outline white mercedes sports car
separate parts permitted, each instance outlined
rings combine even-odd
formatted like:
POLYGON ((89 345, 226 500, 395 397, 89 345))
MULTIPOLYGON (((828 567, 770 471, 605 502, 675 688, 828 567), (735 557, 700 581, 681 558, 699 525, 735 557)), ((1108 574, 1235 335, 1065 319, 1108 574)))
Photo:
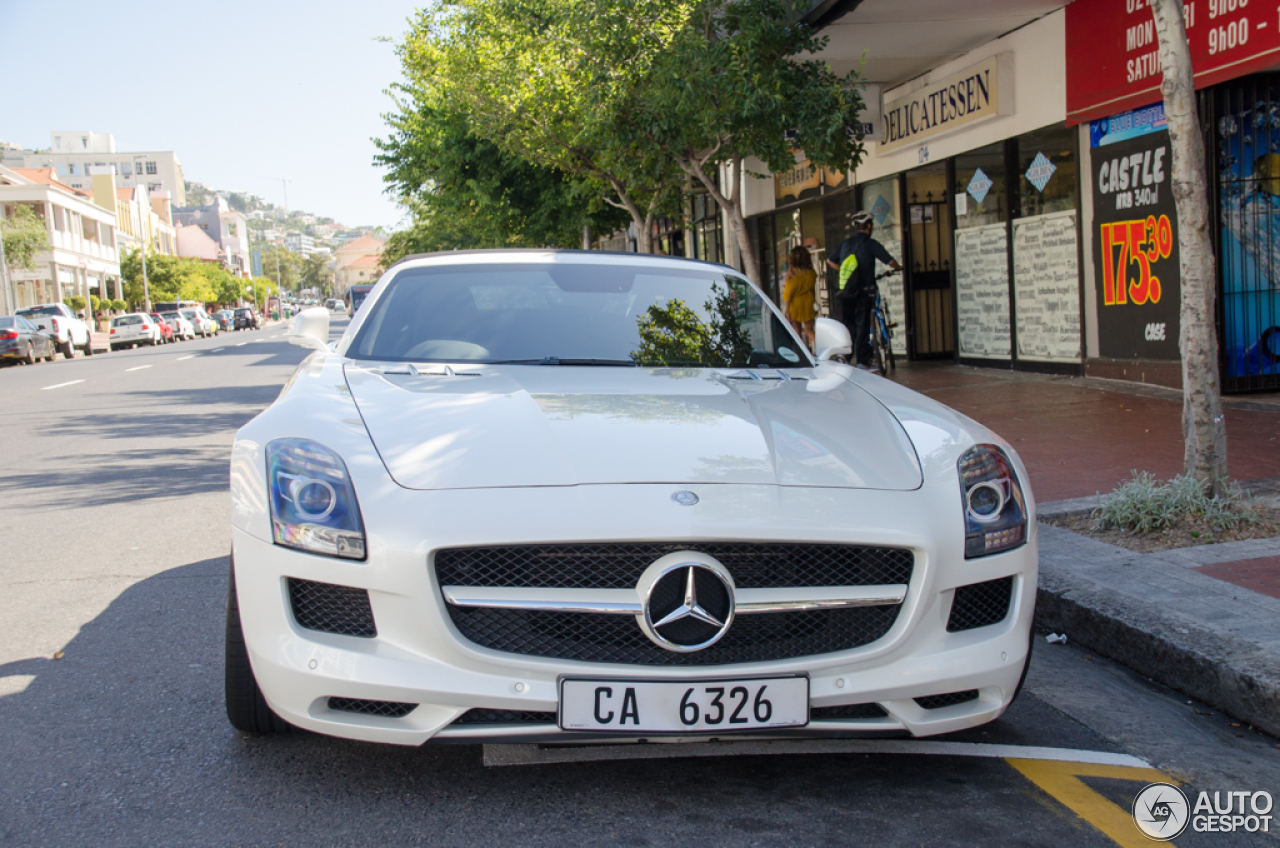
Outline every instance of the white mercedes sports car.
POLYGON ((388 270, 338 342, 328 344, 328 310, 310 308, 294 319, 290 340, 314 348, 272 406, 238 432, 231 462, 233 545, 227 616, 226 696, 231 724, 252 733, 301 728, 348 738, 412 745, 435 741, 565 743, 754 737, 932 735, 996 719, 1016 696, 1028 662, 1038 566, 1034 505, 1022 463, 1010 446, 983 426, 919 394, 835 360, 851 346, 843 325, 820 318, 814 358, 765 296, 732 268, 682 259, 575 251, 476 251, 411 257, 388 270))

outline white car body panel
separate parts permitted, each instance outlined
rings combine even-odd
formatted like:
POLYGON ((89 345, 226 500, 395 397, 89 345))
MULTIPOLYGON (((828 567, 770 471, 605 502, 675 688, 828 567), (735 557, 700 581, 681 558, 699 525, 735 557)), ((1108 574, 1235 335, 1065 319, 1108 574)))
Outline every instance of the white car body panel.
MULTIPOLYGON (((451 725, 470 708, 555 712, 561 674, 683 681, 795 673, 810 676, 810 707, 878 703, 887 715, 856 722, 856 732, 930 735, 976 726, 999 716, 1012 700, 1027 661, 1038 563, 1034 500, 1021 462, 1004 440, 955 411, 886 380, 833 362, 788 372, 810 380, 730 380, 728 369, 633 369, 452 364, 453 376, 429 376, 440 364, 421 365, 416 376, 397 364, 349 360, 344 353, 388 281, 384 276, 333 351, 316 351, 301 364, 274 405, 238 431, 231 462, 234 574, 250 661, 268 705, 286 721, 307 729, 355 739, 413 745, 434 740, 526 740, 524 726, 451 725), (856 649, 775 661, 717 665, 627 665, 566 660, 494 651, 464 639, 450 619, 432 564, 433 551, 453 547, 617 540, 807 542, 910 548, 916 561, 898 616, 885 636, 856 649), (284 437, 312 439, 342 457, 347 467, 364 523, 368 560, 357 563, 273 545, 266 475, 266 444, 284 437), (1009 551, 966 561, 958 457, 979 443, 1002 446, 1016 468, 1029 516, 1026 544, 1009 551), (290 613, 289 577, 366 589, 379 633, 373 639, 342 636, 302 628, 290 613), (1002 622, 973 630, 946 631, 955 588, 1006 577, 1014 578, 1009 613, 1002 622), (337 711, 326 705, 330 696, 419 704, 403 719, 337 711), (978 698, 941 709, 925 710, 913 698, 976 689, 978 698), (670 497, 678 488, 698 495, 698 504, 683 507, 670 497)), ((413 264, 494 262, 494 254, 449 254, 413 264)), ((549 742, 604 741, 551 728, 537 738, 549 742)), ((806 732, 847 733, 848 723, 814 720, 806 732)), ((562 254, 516 253, 517 260, 565 261, 562 254)), ((590 255, 575 261, 636 262, 636 258, 590 255)))

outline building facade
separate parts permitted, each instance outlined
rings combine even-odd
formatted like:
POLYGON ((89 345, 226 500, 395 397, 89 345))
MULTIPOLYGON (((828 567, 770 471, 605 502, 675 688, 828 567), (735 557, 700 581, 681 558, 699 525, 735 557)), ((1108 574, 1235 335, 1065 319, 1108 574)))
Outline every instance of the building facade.
POLYGON ((58 181, 54 169, 11 169, 0 166, 0 217, 11 218, 20 206, 30 209, 45 226, 49 239, 49 248, 36 256, 33 269, 8 267, 9 289, 4 295, 14 309, 38 304, 60 302, 71 295, 122 298, 115 211, 96 204, 90 195, 58 181))
POLYGON ((251 277, 251 261, 249 245, 250 234, 246 217, 243 213, 232 210, 221 195, 215 195, 213 202, 202 206, 184 207, 175 207, 172 211, 174 222, 179 229, 179 255, 199 256, 181 252, 195 248, 189 246, 203 241, 182 234, 183 228, 194 226, 219 245, 219 257, 229 271, 238 276, 251 277))
POLYGON ((60 182, 85 191, 92 191, 92 169, 111 168, 120 187, 143 186, 149 193, 167 192, 175 206, 185 206, 185 180, 181 164, 173 151, 117 152, 114 136, 85 130, 55 131, 50 132, 50 147, 46 150, 3 150, 4 166, 30 168, 53 167, 60 182))
POLYGON ((377 281, 382 272, 381 254, 384 242, 369 236, 360 236, 338 247, 334 255, 334 294, 338 297, 343 297, 352 285, 370 284, 377 281))

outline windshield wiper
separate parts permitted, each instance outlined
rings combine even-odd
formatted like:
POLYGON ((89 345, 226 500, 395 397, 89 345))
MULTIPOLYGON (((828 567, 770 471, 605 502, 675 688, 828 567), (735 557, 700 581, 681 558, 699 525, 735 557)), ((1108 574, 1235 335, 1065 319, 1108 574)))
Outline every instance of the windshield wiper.
POLYGON ((546 357, 539 359, 520 359, 493 361, 487 361, 481 364, 495 365, 500 364, 525 364, 549 366, 611 366, 638 367, 637 363, 631 360, 576 358, 563 359, 555 357, 546 357))

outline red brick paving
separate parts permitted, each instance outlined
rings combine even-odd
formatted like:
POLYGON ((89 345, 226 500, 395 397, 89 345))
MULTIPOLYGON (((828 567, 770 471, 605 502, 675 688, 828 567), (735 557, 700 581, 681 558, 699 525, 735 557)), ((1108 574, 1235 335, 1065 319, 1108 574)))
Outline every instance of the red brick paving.
POLYGON ((1201 566, 1193 569, 1201 573, 1262 594, 1280 598, 1280 556, 1267 557, 1201 566))
MULTIPOLYGON (((992 428, 1015 446, 1027 467, 1037 500, 1050 501, 1109 492, 1135 469, 1166 478, 1182 472, 1181 402, 1098 388, 1071 378, 1049 378, 994 370, 914 364, 897 370, 895 380, 950 406, 992 428)), ((1280 477, 1280 413, 1227 409, 1228 469, 1234 479, 1245 480, 1280 477)))

